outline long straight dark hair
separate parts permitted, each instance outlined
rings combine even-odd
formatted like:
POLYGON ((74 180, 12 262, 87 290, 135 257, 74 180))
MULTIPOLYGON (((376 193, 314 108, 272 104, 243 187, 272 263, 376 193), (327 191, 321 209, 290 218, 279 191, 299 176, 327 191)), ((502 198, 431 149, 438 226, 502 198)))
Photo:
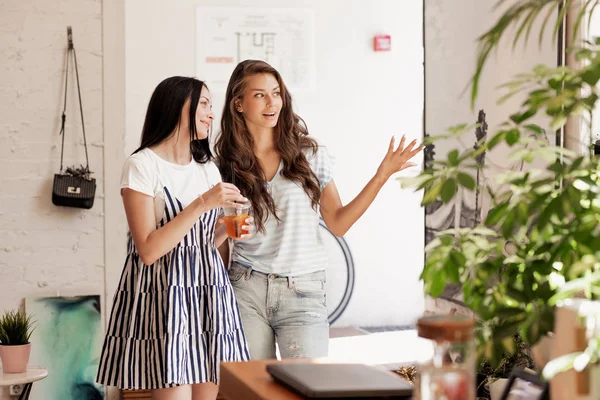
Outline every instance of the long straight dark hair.
POLYGON ((158 144, 169 138, 179 124, 183 107, 187 99, 190 99, 189 119, 190 139, 190 150, 195 162, 204 163, 212 159, 208 138, 202 139, 197 139, 196 114, 202 88, 207 87, 204 82, 194 78, 188 77, 174 76, 163 80, 155 89, 150 99, 147 110, 143 127, 140 146, 134 153, 158 144))
POLYGON ((261 232, 265 233, 264 224, 270 213, 279 221, 274 200, 269 192, 264 172, 253 150, 253 139, 247 127, 242 113, 237 111, 235 101, 243 97, 246 89, 248 77, 259 74, 272 74, 278 82, 283 102, 278 121, 274 131, 274 145, 283 162, 281 173, 285 178, 300 185, 310 199, 313 209, 317 209, 320 199, 320 188, 318 178, 311 168, 305 154, 307 150, 315 153, 318 148, 317 143, 310 137, 304 121, 293 111, 292 98, 277 70, 265 62, 256 60, 247 60, 238 64, 232 74, 227 88, 220 132, 215 145, 217 160, 224 181, 234 183, 251 202, 254 214, 256 227, 261 232))

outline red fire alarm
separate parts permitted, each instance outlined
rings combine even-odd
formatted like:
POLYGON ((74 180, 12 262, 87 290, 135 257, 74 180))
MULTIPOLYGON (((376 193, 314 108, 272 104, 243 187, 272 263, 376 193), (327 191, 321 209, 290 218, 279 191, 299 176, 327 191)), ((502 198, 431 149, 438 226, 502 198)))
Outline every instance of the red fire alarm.
POLYGON ((389 35, 377 35, 375 36, 374 37, 374 51, 390 51, 391 49, 391 36, 389 35))

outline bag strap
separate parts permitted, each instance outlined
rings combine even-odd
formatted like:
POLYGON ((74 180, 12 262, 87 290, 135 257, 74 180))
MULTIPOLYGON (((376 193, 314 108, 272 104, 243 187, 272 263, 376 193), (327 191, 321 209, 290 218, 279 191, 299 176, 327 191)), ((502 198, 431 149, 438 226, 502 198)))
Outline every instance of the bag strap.
POLYGON ((62 135, 61 156, 60 173, 62 173, 63 169, 64 142, 65 136, 65 126, 66 116, 67 96, 68 78, 69 66, 69 57, 72 53, 75 69, 79 102, 84 143, 86 159, 86 170, 89 171, 89 162, 86 137, 81 95, 76 55, 75 49, 73 43, 72 31, 71 26, 67 27, 68 44, 65 73, 65 90, 64 103, 62 115, 61 130, 59 134, 62 135))

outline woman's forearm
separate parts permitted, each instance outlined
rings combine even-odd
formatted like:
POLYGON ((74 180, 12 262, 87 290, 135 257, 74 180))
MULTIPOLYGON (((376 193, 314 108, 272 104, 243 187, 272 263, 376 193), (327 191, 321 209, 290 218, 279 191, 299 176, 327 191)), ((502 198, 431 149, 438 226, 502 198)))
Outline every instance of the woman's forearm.
POLYGON ((376 174, 365 186, 355 198, 346 205, 339 208, 335 212, 334 217, 331 221, 327 223, 329 230, 337 236, 343 236, 365 212, 372 203, 387 180, 387 179, 376 174))
POLYGON ((162 227, 151 232, 147 237, 136 240, 134 235, 136 247, 144 264, 151 265, 157 260, 172 250, 186 235, 205 210, 203 202, 195 201, 187 207, 168 223, 162 227))

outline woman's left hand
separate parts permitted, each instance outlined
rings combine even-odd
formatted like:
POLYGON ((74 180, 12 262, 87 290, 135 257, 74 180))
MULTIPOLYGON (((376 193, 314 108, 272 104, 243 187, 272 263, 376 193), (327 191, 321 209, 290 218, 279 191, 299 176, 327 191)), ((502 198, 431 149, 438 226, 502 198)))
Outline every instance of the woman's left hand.
MULTIPOLYGON (((254 218, 250 215, 244 222, 245 224, 241 226, 241 229, 248 232, 247 234, 243 234, 238 238, 232 240, 242 240, 252 238, 256 233, 257 232, 256 227, 254 223, 254 218)), ((219 225, 220 224, 224 224, 225 223, 224 219, 221 216, 218 220, 219 225)))
POLYGON ((245 225, 241 225, 241 229, 249 233, 245 234, 242 234, 238 240, 242 240, 252 238, 256 233, 256 227, 254 224, 254 218, 250 215, 245 221, 245 225))
POLYGON ((405 135, 403 135, 398 147, 394 152, 395 136, 391 139, 387 154, 380 165, 377 171, 377 174, 386 180, 395 173, 416 165, 415 163, 408 161, 410 160, 423 149, 423 145, 413 150, 416 144, 416 139, 411 142, 404 148, 405 139, 405 135))

